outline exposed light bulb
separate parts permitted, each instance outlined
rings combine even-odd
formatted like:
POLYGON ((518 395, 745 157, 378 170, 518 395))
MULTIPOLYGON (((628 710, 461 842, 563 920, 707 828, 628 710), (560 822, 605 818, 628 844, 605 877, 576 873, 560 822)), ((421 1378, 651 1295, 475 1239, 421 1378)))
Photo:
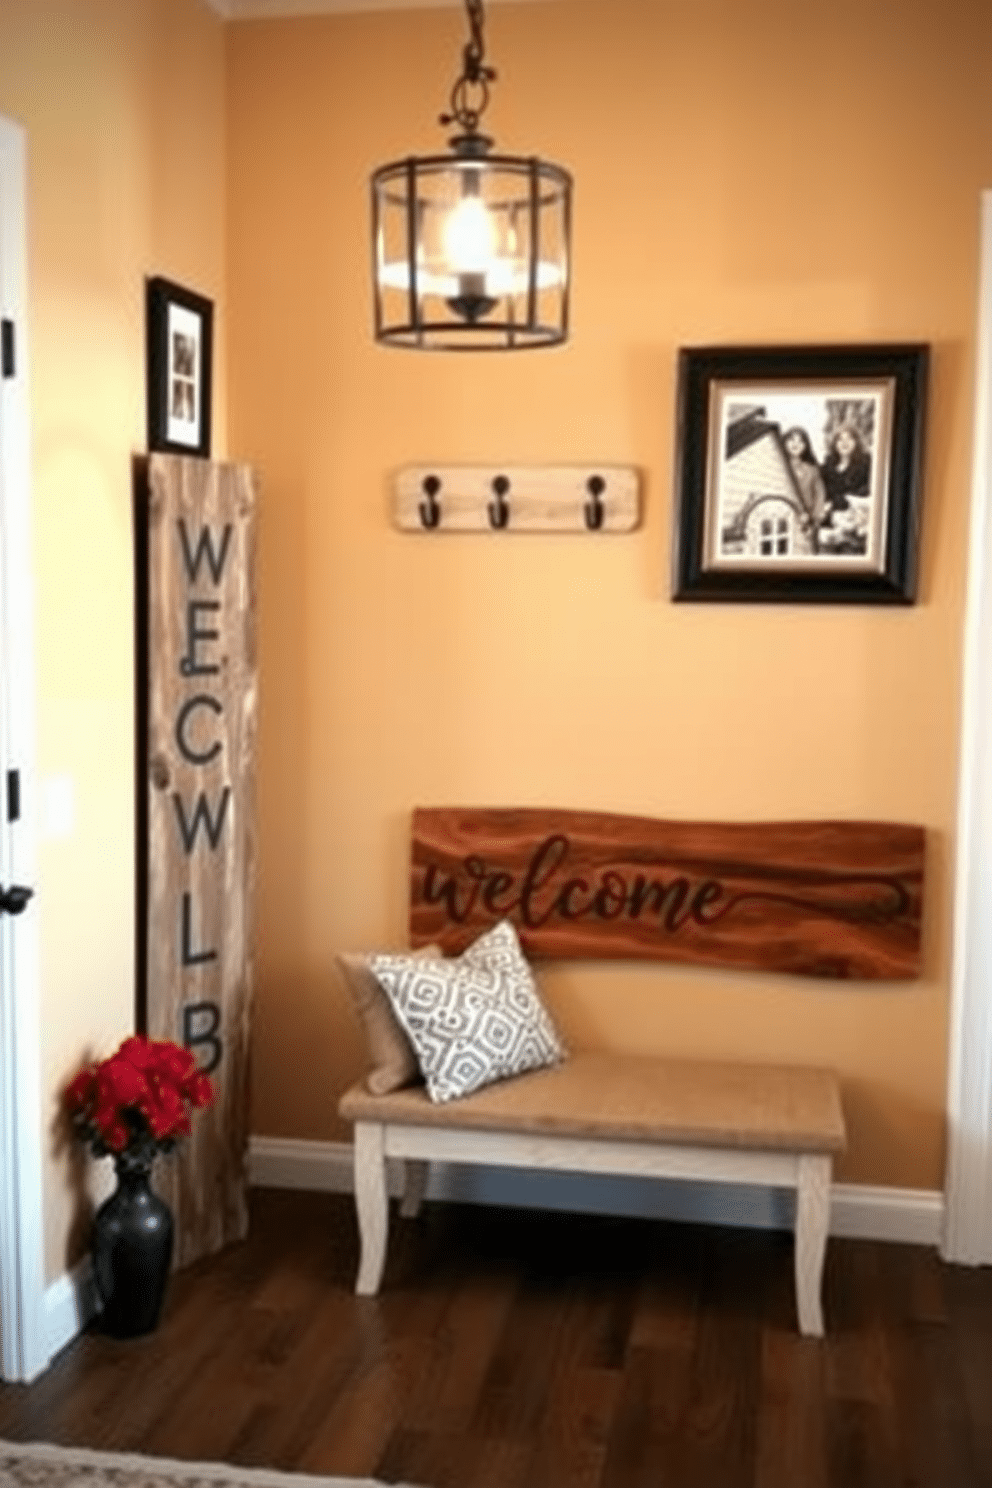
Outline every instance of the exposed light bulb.
POLYGON ((444 255, 448 269, 457 275, 472 274, 485 274, 491 266, 495 255, 496 237, 491 214, 478 194, 466 192, 448 216, 443 229, 444 255))

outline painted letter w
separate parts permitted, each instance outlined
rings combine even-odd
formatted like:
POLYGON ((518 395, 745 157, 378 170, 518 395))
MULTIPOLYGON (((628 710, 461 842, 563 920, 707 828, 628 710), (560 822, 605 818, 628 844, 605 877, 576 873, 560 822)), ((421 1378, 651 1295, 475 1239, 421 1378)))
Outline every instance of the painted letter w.
POLYGON ((205 831, 212 850, 216 850, 221 839, 231 790, 230 786, 225 786, 215 815, 211 816, 210 805, 203 792, 197 797, 190 820, 187 820, 182 799, 178 793, 173 793, 173 801, 185 854, 190 856, 195 846, 201 823, 205 831))
POLYGON ((219 551, 215 551, 212 528, 201 526, 194 553, 184 519, 180 518, 177 523, 187 577, 191 586, 197 582, 201 563, 205 558, 215 585, 220 583, 227 557, 232 531, 232 523, 225 524, 220 540, 219 551))

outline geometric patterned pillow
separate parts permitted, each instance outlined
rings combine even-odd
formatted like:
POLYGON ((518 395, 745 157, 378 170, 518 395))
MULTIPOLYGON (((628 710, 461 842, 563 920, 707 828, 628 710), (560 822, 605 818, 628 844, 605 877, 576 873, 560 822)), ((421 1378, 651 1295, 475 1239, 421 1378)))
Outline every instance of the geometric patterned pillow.
POLYGON ((458 957, 439 959, 386 954, 371 955, 367 964, 386 993, 417 1054, 430 1098, 437 1103, 447 1101, 509 1076, 562 1061, 567 1052, 542 1001, 511 922, 503 921, 482 935, 458 957))

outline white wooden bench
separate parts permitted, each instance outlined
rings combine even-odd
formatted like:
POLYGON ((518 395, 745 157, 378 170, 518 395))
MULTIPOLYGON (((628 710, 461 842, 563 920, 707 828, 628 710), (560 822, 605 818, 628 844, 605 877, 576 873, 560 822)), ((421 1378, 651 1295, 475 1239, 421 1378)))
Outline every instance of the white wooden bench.
POLYGON ((421 1086, 375 1097, 360 1083, 340 1099, 341 1116, 354 1123, 355 1190, 361 1249, 356 1292, 368 1295, 378 1292, 384 1268, 388 1233, 387 1158, 405 1163, 404 1214, 417 1213, 425 1188, 428 1163, 435 1161, 788 1187, 795 1190, 795 1281, 799 1329, 806 1336, 823 1334, 821 1286, 829 1217, 832 1158, 846 1143, 837 1078, 825 1069, 681 1061, 581 1052, 555 1067, 518 1076, 446 1104, 432 1104, 421 1086))

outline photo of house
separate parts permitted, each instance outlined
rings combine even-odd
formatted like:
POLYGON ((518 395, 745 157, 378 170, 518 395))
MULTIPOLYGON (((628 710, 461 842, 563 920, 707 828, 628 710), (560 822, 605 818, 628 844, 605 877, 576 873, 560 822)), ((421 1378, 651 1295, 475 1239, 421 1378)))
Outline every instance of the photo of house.
POLYGON ((720 490, 721 529, 718 549, 722 558, 738 554, 765 559, 812 556, 815 551, 814 530, 791 468, 779 425, 770 422, 759 412, 732 420, 728 426, 720 490))

